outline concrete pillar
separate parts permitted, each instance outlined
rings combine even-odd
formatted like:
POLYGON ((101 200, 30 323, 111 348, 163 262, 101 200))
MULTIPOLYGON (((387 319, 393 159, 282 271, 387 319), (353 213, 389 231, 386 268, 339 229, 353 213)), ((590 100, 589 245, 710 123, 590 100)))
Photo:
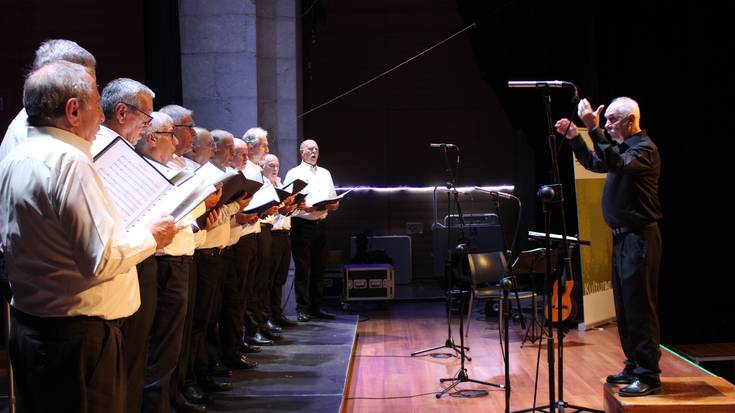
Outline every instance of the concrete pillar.
POLYGON ((208 129, 225 129, 240 137, 249 127, 260 126, 269 131, 272 152, 279 156, 283 173, 297 164, 298 121, 300 88, 300 54, 301 40, 299 17, 300 2, 296 0, 180 0, 183 106, 193 110, 196 123, 208 129))

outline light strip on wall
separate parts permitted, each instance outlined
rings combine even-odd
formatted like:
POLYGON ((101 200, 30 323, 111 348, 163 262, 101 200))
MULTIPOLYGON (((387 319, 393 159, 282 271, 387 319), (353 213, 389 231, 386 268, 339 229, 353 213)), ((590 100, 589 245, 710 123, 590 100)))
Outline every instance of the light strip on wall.
MULTIPOLYGON (((386 187, 362 186, 340 186, 335 189, 342 191, 351 190, 359 192, 367 192, 371 191, 376 192, 400 192, 419 193, 432 192, 436 189, 443 192, 447 190, 445 186, 443 185, 436 187, 418 187, 408 186, 386 187)), ((514 192, 514 185, 501 185, 499 186, 485 186, 477 187, 488 191, 507 192, 514 192)), ((475 191, 475 186, 471 187, 459 187, 456 189, 460 192, 470 192, 475 191)))

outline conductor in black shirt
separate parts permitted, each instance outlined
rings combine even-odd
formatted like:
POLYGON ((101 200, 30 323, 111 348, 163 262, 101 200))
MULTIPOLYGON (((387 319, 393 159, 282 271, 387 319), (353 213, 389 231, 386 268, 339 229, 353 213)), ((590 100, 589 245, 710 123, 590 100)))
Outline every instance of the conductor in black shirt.
POLYGON ((613 232, 612 280, 617 323, 622 347, 626 358, 623 371, 607 377, 607 383, 626 384, 619 392, 621 396, 644 396, 660 390, 659 345, 660 338, 657 308, 661 245, 661 236, 657 223, 662 217, 658 193, 661 160, 657 147, 640 126, 640 110, 636 101, 627 97, 613 99, 605 113, 606 121, 604 130, 599 127, 599 117, 605 105, 594 110, 587 99, 581 100, 578 107, 578 116, 589 130, 594 146, 592 151, 580 137, 576 126, 568 119, 561 119, 556 124, 556 130, 568 139, 579 162, 589 171, 607 173, 602 198, 603 217, 613 232))

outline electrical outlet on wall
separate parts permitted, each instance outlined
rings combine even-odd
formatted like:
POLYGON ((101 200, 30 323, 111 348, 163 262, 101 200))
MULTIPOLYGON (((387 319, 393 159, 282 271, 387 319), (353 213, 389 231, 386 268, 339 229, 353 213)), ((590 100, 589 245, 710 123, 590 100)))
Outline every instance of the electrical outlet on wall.
POLYGON ((423 223, 419 222, 407 222, 406 225, 406 233, 407 235, 418 234, 422 234, 423 232, 423 223))

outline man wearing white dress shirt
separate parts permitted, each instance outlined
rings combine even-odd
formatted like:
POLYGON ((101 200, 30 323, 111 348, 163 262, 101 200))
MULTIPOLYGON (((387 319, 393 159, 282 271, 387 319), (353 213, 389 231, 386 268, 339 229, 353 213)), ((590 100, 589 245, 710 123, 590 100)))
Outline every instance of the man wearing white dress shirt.
MULTIPOLYGON (((141 287, 141 294, 151 296, 150 307, 146 309, 147 314, 153 312, 153 317, 145 316, 146 323, 143 327, 150 331, 144 386, 142 394, 142 410, 146 412, 168 412, 178 388, 178 377, 173 376, 178 363, 181 351, 188 296, 189 271, 192 265, 195 246, 195 240, 191 225, 192 219, 190 214, 178 224, 179 229, 172 243, 165 248, 157 250, 155 258, 157 271, 153 283, 141 287), (146 287, 151 291, 143 291, 146 287)), ((174 155, 178 141, 174 133, 174 121, 170 116, 162 112, 152 112, 153 120, 136 147, 140 154, 149 159, 165 175, 180 169, 170 163, 174 155)), ((202 405, 190 406, 189 410, 204 410, 202 405)), ((128 410, 141 411, 141 403, 128 410)), ((177 401, 177 408, 182 409, 181 401, 177 401)))
POLYGON ((172 118, 174 125, 174 133, 177 139, 176 149, 173 158, 170 162, 172 166, 176 166, 180 169, 189 166, 186 162, 184 156, 192 150, 194 135, 195 137, 195 123, 193 119, 193 113, 191 110, 178 105, 167 105, 158 110, 168 115, 172 118))
POLYGON ((329 211, 337 210, 339 203, 330 204, 324 208, 318 209, 308 205, 310 199, 316 200, 330 198, 336 196, 336 192, 331 175, 327 169, 317 166, 319 151, 317 143, 313 140, 305 140, 300 146, 300 152, 302 163, 289 171, 284 182, 289 183, 296 179, 306 182, 308 186, 307 206, 299 209, 292 215, 291 226, 291 245, 295 268, 295 284, 297 315, 299 321, 306 322, 313 318, 334 319, 335 315, 322 310, 323 273, 326 257, 326 219, 329 211))
MULTIPOLYGON (((271 229, 278 207, 274 207, 261 215, 260 228, 257 238, 258 249, 257 260, 257 267, 254 278, 253 287, 250 295, 249 304, 253 318, 258 324, 258 330, 264 338, 271 341, 280 339, 281 328, 269 321, 270 288, 272 283, 271 275, 272 238, 271 229)), ((265 186, 271 183, 263 177, 260 162, 269 151, 268 138, 268 132, 260 127, 253 127, 246 131, 242 139, 248 146, 248 161, 245 171, 246 176, 255 179, 263 180, 265 186)))
MULTIPOLYGON (((108 83, 102 91, 101 104, 105 119, 91 146, 91 155, 95 156, 119 136, 132 145, 136 144, 143 129, 151 123, 152 101, 155 96, 154 92, 140 82, 126 78, 119 78, 108 83)), ((153 311, 155 307, 156 267, 156 258, 152 255, 136 265, 136 269, 140 291, 141 304, 138 310, 124 322, 122 329, 125 342, 126 355, 125 359, 127 374, 127 411, 139 411, 144 381, 144 372, 146 361, 148 337, 153 320, 153 311)))
MULTIPOLYGON (((36 51, 32 70, 36 70, 45 64, 60 60, 79 64, 85 66, 92 77, 96 79, 96 61, 93 55, 73 41, 61 39, 52 39, 42 43, 36 51)), ((0 161, 6 157, 16 146, 27 139, 28 116, 25 109, 21 109, 8 127, 0 145, 0 161)), ((4 263, 2 242, 0 240, 0 286, 2 293, 9 301, 10 293, 7 281, 7 274, 3 272, 4 263)))
POLYGON ((126 385, 121 320, 135 312, 140 302, 135 264, 171 242, 175 229, 172 217, 156 217, 144 227, 126 232, 91 159, 90 146, 103 118, 95 80, 83 66, 58 60, 29 74, 24 87, 24 105, 28 114, 28 139, 13 150, 0 164, 0 238, 5 246, 10 283, 13 291, 10 351, 17 387, 17 407, 19 411, 94 411, 119 412, 124 410, 126 385))
MULTIPOLYGON (((290 215, 298 207, 294 201, 296 194, 292 194, 283 203, 274 217, 271 231, 272 239, 272 253, 270 258, 271 278, 270 297, 267 303, 271 323, 283 327, 290 327, 297 324, 290 320, 284 315, 282 302, 283 288, 287 278, 291 259, 291 251, 289 233, 291 226, 291 219, 290 215)), ((280 166, 278 158, 272 154, 265 155, 261 162, 264 177, 270 181, 272 185, 278 188, 284 187, 278 174, 280 166)))

